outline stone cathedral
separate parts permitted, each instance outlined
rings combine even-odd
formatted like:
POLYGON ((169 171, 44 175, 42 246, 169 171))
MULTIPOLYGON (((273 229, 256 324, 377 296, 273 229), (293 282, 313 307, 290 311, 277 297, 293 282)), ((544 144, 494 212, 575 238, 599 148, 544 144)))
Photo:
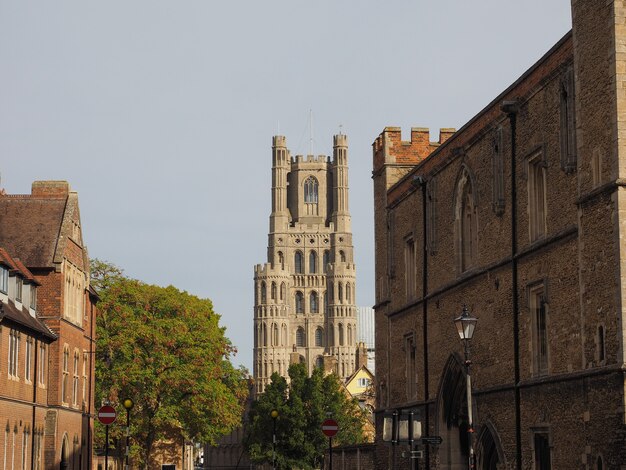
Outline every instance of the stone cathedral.
POLYGON ((254 308, 254 365, 255 393, 262 393, 274 371, 286 377, 290 363, 299 362, 307 365, 309 374, 315 366, 335 371, 343 380, 355 371, 356 351, 356 312, 355 299, 356 275, 353 252, 350 214, 348 204, 348 159, 347 136, 340 134, 333 137, 333 157, 312 155, 291 157, 284 136, 274 136, 272 150, 272 206, 269 224, 267 263, 256 265, 254 272, 255 303, 254 308))

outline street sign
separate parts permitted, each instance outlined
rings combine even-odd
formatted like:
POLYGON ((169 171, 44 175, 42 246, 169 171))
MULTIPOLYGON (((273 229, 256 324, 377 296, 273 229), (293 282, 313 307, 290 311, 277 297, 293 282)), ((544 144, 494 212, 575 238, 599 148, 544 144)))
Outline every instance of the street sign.
POLYGON ((108 405, 104 405, 99 409, 98 414, 98 419, 101 423, 105 425, 109 425, 116 421, 116 412, 113 407, 108 405))
POLYGON ((441 436, 422 436, 421 439, 422 444, 436 445, 440 445, 441 444, 443 440, 441 436))
POLYGON ((332 437, 336 435, 339 429, 338 424, 335 420, 331 419, 326 419, 322 424, 322 432, 328 437, 332 437))

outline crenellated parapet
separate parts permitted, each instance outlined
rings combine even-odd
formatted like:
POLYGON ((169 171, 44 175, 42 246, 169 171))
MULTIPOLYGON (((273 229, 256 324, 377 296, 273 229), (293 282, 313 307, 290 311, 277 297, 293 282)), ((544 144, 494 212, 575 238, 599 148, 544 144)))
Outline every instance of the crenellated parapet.
POLYGON ((402 133, 400 127, 386 127, 383 131, 376 139, 372 145, 373 149, 373 170, 375 174, 387 165, 414 166, 426 158, 436 149, 447 140, 455 133, 455 129, 449 128, 441 128, 439 134, 439 139, 435 142, 430 142, 430 129, 418 127, 411 128, 411 141, 402 141, 402 133))

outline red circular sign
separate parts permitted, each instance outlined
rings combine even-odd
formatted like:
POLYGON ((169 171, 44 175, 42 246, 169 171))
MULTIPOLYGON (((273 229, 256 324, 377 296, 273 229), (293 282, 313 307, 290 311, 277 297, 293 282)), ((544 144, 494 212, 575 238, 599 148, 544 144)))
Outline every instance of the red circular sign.
POLYGON ((331 419, 326 419, 322 424, 322 432, 328 437, 332 437, 336 435, 339 429, 338 424, 335 420, 331 419))
POLYGON ((108 405, 104 405, 99 409, 98 414, 98 419, 102 424, 107 425, 112 424, 116 419, 116 410, 112 407, 108 405))

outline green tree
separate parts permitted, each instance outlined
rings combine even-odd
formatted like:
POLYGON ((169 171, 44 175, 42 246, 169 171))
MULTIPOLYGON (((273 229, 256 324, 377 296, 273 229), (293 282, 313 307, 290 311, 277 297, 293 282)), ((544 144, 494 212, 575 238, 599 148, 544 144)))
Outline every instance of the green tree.
POLYGON ((334 374, 324 376, 322 369, 316 367, 311 376, 307 376, 305 365, 296 364, 289 367, 289 386, 285 379, 276 373, 272 374, 271 381, 257 400, 252 403, 249 419, 250 424, 246 441, 246 448, 252 460, 257 463, 272 463, 274 452, 272 446, 273 420, 270 413, 274 408, 280 413, 275 423, 277 441, 275 448, 276 467, 280 469, 290 469, 294 468, 309 469, 321 467, 324 453, 328 446, 328 438, 321 432, 321 424, 329 415, 339 423, 339 433, 332 439, 335 445, 359 444, 364 441, 363 428, 367 418, 355 399, 351 399, 342 387, 338 377, 334 374))
MULTIPOLYGON (((96 384, 96 403, 108 400, 124 413, 120 403, 124 398, 131 398, 135 404, 131 416, 132 454, 135 462, 143 466, 149 466, 155 443, 164 439, 191 439, 198 442, 211 443, 240 424, 248 388, 245 380, 246 370, 232 367, 230 357, 235 351, 219 324, 219 315, 214 313, 210 300, 202 299, 172 287, 158 287, 125 277, 120 268, 94 259, 92 263, 92 284, 99 293, 97 324, 96 384)), ((121 427, 112 425, 111 434, 113 439, 122 437, 121 427)), ((103 444, 101 429, 98 436, 103 444)))

